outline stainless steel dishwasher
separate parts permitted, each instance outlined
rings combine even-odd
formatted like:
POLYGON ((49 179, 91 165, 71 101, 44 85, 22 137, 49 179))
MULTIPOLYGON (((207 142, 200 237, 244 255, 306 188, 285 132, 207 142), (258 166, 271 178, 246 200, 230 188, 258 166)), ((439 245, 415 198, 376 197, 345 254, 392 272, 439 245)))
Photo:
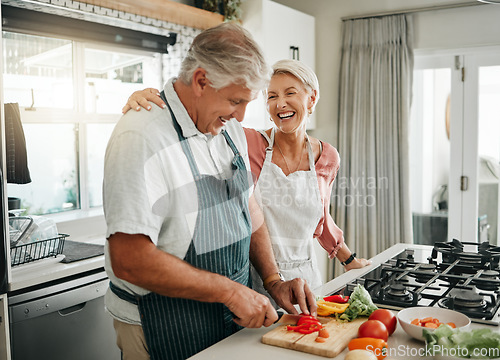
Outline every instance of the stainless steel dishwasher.
POLYGON ((102 268, 92 273, 88 273, 84 276, 75 276, 58 281, 35 286, 8 294, 12 360, 32 360, 36 359, 45 360, 107 360, 120 359, 120 352, 115 343, 115 334, 110 316, 104 310, 104 296, 109 282, 102 268))

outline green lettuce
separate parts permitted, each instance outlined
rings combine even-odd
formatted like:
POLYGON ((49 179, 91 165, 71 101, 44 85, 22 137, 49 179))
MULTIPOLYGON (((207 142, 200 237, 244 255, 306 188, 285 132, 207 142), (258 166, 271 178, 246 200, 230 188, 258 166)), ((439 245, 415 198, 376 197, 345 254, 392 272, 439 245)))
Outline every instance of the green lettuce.
POLYGON ((362 285, 358 284, 354 289, 349 299, 349 305, 345 312, 341 314, 336 314, 337 319, 340 321, 351 321, 360 316, 368 316, 378 308, 373 302, 368 292, 362 285))
POLYGON ((498 358, 500 355, 500 334, 488 328, 483 328, 466 331, 458 329, 453 329, 448 325, 442 325, 434 331, 423 329, 423 335, 426 341, 426 347, 429 348, 433 355, 441 353, 444 354, 451 353, 450 349, 459 350, 454 353, 461 358, 482 358, 487 359, 498 358))

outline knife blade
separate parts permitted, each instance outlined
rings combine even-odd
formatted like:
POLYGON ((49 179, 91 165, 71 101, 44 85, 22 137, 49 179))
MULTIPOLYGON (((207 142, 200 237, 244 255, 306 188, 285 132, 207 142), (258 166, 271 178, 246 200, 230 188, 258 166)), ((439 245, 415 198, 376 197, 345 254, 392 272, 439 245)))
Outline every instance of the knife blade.
MULTIPOLYGON (((293 325, 297 324, 298 320, 304 315, 293 314, 283 313, 279 311, 278 314, 279 318, 277 322, 275 323, 289 325, 293 325)), ((333 318, 323 317, 315 317, 323 324, 325 324, 333 320, 333 318)))

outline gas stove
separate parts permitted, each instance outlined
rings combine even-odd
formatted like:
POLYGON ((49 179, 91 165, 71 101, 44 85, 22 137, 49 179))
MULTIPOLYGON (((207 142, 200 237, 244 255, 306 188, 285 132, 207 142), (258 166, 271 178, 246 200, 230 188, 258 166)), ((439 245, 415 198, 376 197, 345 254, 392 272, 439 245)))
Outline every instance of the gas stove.
POLYGON ((408 247, 369 272, 347 283, 345 287, 336 293, 350 295, 356 285, 361 283, 368 291, 377 307, 399 310, 407 307, 422 306, 434 306, 452 309, 467 315, 474 322, 500 326, 500 247, 493 246, 487 242, 477 243, 470 243, 454 240, 450 242, 440 242, 426 249, 408 247))

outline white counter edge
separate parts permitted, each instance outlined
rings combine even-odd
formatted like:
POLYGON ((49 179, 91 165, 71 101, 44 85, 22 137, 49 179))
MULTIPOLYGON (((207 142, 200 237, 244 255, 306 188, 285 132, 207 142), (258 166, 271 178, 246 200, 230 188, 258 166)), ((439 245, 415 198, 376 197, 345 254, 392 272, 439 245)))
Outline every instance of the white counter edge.
POLYGON ((14 291, 51 281, 78 274, 104 267, 104 255, 91 258, 70 263, 52 263, 46 266, 42 265, 37 268, 33 268, 34 271, 24 271, 21 264, 19 267, 13 267, 11 271, 12 273, 12 280, 10 284, 9 291, 14 291))

